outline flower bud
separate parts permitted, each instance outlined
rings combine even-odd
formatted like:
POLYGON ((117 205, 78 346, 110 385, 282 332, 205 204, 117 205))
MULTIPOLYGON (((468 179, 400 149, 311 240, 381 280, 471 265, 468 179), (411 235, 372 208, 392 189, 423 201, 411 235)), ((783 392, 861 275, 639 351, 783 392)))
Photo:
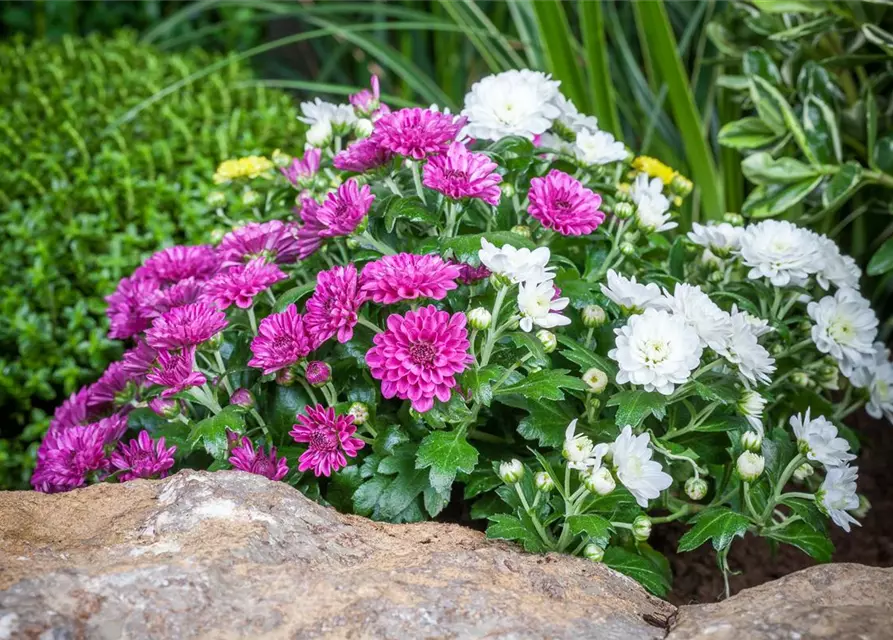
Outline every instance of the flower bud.
POLYGON ((708 489, 707 482, 700 478, 690 477, 685 483, 684 488, 687 496, 694 501, 698 501, 702 499, 706 496, 708 489))
POLYGON ((750 451, 746 451, 738 457, 736 464, 737 471, 740 477, 746 481, 754 481, 762 474, 765 464, 764 458, 762 456, 750 451))
POLYGON ((330 381, 331 377, 331 367, 326 363, 322 361, 312 361, 307 364, 305 376, 308 383, 314 387, 322 387, 330 381))
POLYGON ((859 503, 858 507, 851 512, 855 517, 861 519, 865 517, 868 513, 872 507, 871 502, 862 494, 858 494, 859 503))
POLYGON ((616 487, 616 482, 608 468, 604 467, 592 468, 581 473, 581 481, 588 492, 600 495, 609 495, 616 487))
POLYGON ((583 556, 588 559, 594 562, 602 562, 604 555, 604 549, 594 543, 588 543, 583 550, 583 556))
POLYGON ((624 220, 631 218, 635 212, 635 205, 630 202, 622 201, 615 204, 614 209, 614 213, 619 219, 624 220))
POLYGON ((711 271, 708 275, 708 281, 715 284, 721 283, 724 279, 725 275, 722 271, 717 270, 711 271))
POLYGON ((551 353, 557 348, 557 339, 555 334, 545 329, 537 330, 536 336, 543 346, 545 353, 551 353))
POLYGON ((640 542, 646 541, 650 536, 652 528, 652 521, 647 515, 638 515, 632 523, 632 532, 635 539, 640 542))
POLYGON ((511 228, 511 232, 522 237, 529 239, 532 235, 531 231, 529 227, 525 225, 517 225, 511 228))
POLYGON ((332 125, 328 120, 324 119, 318 121, 309 128, 304 136, 307 143, 314 147, 325 147, 331 142, 333 135, 332 125))
POLYGON ((807 373, 803 371, 796 371, 791 377, 792 382, 796 385, 804 388, 808 388, 813 385, 813 381, 807 373))
POLYGON ((242 193, 241 197, 241 201, 243 205, 248 206, 252 206, 256 204, 260 201, 260 195, 255 190, 247 189, 242 193))
POLYGON ((355 135, 359 138, 367 138, 373 133, 374 126, 371 120, 365 118, 361 118, 354 123, 353 128, 355 135))
POLYGON ((608 377, 606 373, 597 367, 592 367, 585 372, 582 377, 583 381, 588 385, 589 389, 592 393, 600 394, 604 391, 608 383, 608 377))
POLYGON ((213 352, 218 350, 223 346, 224 340, 223 332, 221 331, 212 336, 207 340, 199 345, 199 350, 203 352, 213 352))
POLYGON ((553 490, 554 486, 554 482, 550 474, 544 471, 542 471, 535 474, 534 479, 534 484, 537 490, 547 493, 553 490))
POLYGON ((206 201, 209 206, 215 208, 223 208, 226 204, 226 196, 223 192, 217 191, 211 191, 207 196, 206 201))
POLYGON ((759 433, 752 431, 746 431, 741 435, 740 442, 741 446, 747 451, 758 453, 761 451, 762 443, 762 438, 759 433))
POLYGON ((275 166, 282 168, 286 167, 292 163, 292 157, 278 149, 277 149, 272 152, 271 159, 275 166))
POLYGON ((498 290, 511 285, 511 281, 507 277, 496 273, 494 273, 489 276, 489 281, 492 286, 498 290))
POLYGON ((739 214, 731 212, 728 212, 723 215, 723 221, 728 223, 734 226, 743 226, 745 222, 744 218, 739 214))
POLYGON ((793 473, 793 477, 797 482, 802 482, 806 479, 814 474, 814 470, 812 466, 808 463, 802 463, 793 473))
POLYGON ((227 234, 227 230, 218 227, 211 230, 209 236, 210 240, 212 244, 218 244, 223 238, 227 234))
POLYGON ((238 406, 247 409, 252 409, 256 404, 254 396, 249 390, 243 387, 240 387, 235 390, 230 397, 230 404, 238 406))
POLYGON ((640 237, 640 233, 636 230, 628 230, 622 236, 621 240, 631 244, 637 243, 640 237))
POLYGON ((348 415, 353 416, 353 424, 359 426, 365 424, 368 420, 370 415, 368 407, 364 402, 353 402, 348 410, 348 415))
POLYGON ((150 409, 158 415, 169 420, 174 418, 181 413, 180 400, 164 398, 160 397, 154 398, 147 403, 150 409))
POLYGON ((492 318, 491 312, 482 307, 476 307, 468 312, 467 316, 468 322, 472 329, 483 330, 487 329, 491 326, 492 318))
POLYGON ((587 402, 589 409, 593 412, 597 412, 601 406, 601 402, 599 398, 595 397, 590 397, 587 402))
POLYGON ((290 386, 294 384, 296 380, 295 374, 292 368, 288 367, 280 370, 276 373, 275 382, 281 386, 290 386))
POLYGON ((584 326, 588 328, 596 328, 601 326, 606 322, 607 318, 605 310, 601 306, 595 305, 586 305, 581 312, 582 321, 584 326))
POLYGON ((678 173, 676 173, 673 177, 670 184, 671 191, 680 196, 685 197, 689 195, 693 189, 693 183, 687 178, 678 173))
POLYGON ((498 474, 501 480, 507 484, 516 484, 524 477, 525 470, 521 462, 515 458, 510 461, 500 463, 498 474))
POLYGON ((634 245, 628 242, 622 242, 619 248, 620 252, 625 256, 630 256, 636 253, 636 249, 634 245))
POLYGON ((831 390, 839 390, 839 367, 835 365, 831 365, 825 364, 817 371, 816 378, 817 382, 821 388, 831 390))
POLYGON ((516 190, 513 184, 509 182, 502 182, 500 185, 501 190, 503 195, 508 198, 512 198, 516 194, 516 190))

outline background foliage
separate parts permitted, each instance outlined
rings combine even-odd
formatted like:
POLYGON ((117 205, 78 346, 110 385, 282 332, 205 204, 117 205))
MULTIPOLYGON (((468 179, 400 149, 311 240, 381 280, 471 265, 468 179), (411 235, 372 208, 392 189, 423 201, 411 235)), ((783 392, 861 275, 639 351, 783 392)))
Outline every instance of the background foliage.
POLYGON ((215 166, 222 158, 296 143, 300 131, 292 101, 284 94, 256 86, 239 86, 251 76, 244 66, 226 62, 200 81, 188 85, 126 122, 117 123, 128 109, 154 93, 219 60, 199 51, 163 56, 150 47, 138 45, 132 33, 110 39, 65 37, 56 42, 18 39, 0 45, 0 86, 5 87, 0 105, 0 152, 5 168, 0 177, 0 226, 4 250, 0 260, 0 395, 4 419, 0 449, 0 486, 17 486, 27 479, 31 453, 25 449, 45 430, 47 415, 63 395, 94 379, 120 349, 106 338, 103 298, 149 253, 163 245, 204 239, 215 221, 204 202, 215 166))

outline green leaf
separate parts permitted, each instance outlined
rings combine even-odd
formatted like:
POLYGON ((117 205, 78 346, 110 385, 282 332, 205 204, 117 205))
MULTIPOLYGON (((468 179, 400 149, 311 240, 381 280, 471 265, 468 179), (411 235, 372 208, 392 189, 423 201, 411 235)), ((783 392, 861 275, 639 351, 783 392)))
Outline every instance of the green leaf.
POLYGON ((884 242, 871 258, 867 267, 867 271, 868 275, 875 276, 881 275, 893 269, 893 237, 884 242))
POLYGON ((552 402, 545 402, 530 400, 528 404, 529 414, 520 421, 517 428, 518 433, 527 440, 537 440, 541 446, 558 447, 563 444, 565 431, 569 423, 576 416, 571 413, 564 404, 552 402))
POLYGON ((709 375, 695 381, 693 387, 698 396, 709 402, 718 401, 725 405, 736 405, 741 395, 736 386, 735 379, 725 375, 709 375))
POLYGON ((816 96, 810 94, 804 101, 802 117, 807 143, 812 151, 815 162, 828 164, 842 161, 842 150, 839 127, 833 110, 822 100, 816 96))
POLYGON ((827 10, 827 3, 822 0, 752 0, 752 3, 762 12, 771 14, 790 13, 806 13, 811 14, 820 13, 827 10))
POLYGON ((563 334, 557 334, 558 342, 564 347, 560 352, 562 356, 580 366, 582 371, 595 367, 600 369, 608 374, 609 379, 613 380, 616 379, 617 367, 612 361, 587 349, 573 338, 563 334))
POLYGON ((589 103, 583 79, 581 67, 574 50, 574 45, 578 44, 567 18, 563 3, 558 0, 540 0, 531 4, 542 42, 549 45, 544 47, 548 71, 557 79, 561 81, 562 92, 575 103, 577 107, 585 112, 589 110, 589 103))
POLYGON ((873 166, 879 170, 888 173, 893 173, 893 135, 887 135, 877 140, 872 157, 873 166))
POLYGON ((678 552, 692 551, 711 539, 715 550, 721 551, 730 545, 735 536, 743 537, 750 520, 745 516, 724 507, 714 507, 702 512, 696 517, 693 527, 683 535, 678 544, 678 552))
POLYGON ((682 235, 675 240, 669 253, 668 260, 669 271, 672 276, 680 281, 684 279, 685 251, 685 246, 682 235))
POLYGON ((615 418, 615 423, 622 428, 628 425, 638 427, 649 415, 653 415, 660 420, 666 416, 667 396, 656 392, 648 392, 640 390, 629 390, 617 393, 608 400, 607 406, 618 406, 615 418))
POLYGON ((537 367, 545 367, 549 365, 549 361, 545 352, 542 342, 533 334, 519 331, 506 334, 517 347, 525 348, 533 356, 525 362, 537 367))
POLYGON ((815 529, 804 522, 798 521, 790 524, 780 530, 768 530, 764 535, 770 538, 795 546, 819 562, 830 562, 834 551, 834 546, 826 533, 815 529))
POLYGON ((562 389, 575 389, 583 392, 589 387, 579 378, 567 375, 568 369, 552 369, 550 370, 541 370, 531 374, 517 383, 502 387, 497 390, 496 395, 520 394, 531 400, 538 400, 542 398, 557 401, 565 399, 562 389))
POLYGON ((893 34, 873 24, 863 24, 861 28, 863 34, 868 41, 882 48, 888 55, 893 56, 893 34))
POLYGON ((841 166, 837 174, 835 174, 826 187, 822 195, 822 203, 825 208, 837 208, 849 199, 856 191, 860 185, 862 177, 862 166, 856 162, 850 161, 841 166))
POLYGON ((758 187, 751 192, 742 207, 742 213, 753 218, 763 218, 772 217, 785 212, 808 196, 819 184, 822 180, 822 175, 813 179, 789 184, 777 184, 758 187))
POLYGON ((735 149, 754 149, 768 145, 776 141, 779 135, 760 119, 755 117, 748 117, 725 124, 718 133, 718 140, 721 145, 735 149))
POLYGON ((239 433, 244 433, 244 417, 242 408, 231 405, 223 409, 217 414, 194 424, 188 438, 188 444, 191 450, 195 449, 197 445, 201 442, 208 454, 216 460, 222 460, 228 457, 228 445, 226 433, 227 429, 239 433))
POLYGON ((393 196, 387 202, 384 208, 384 218, 385 226, 388 232, 393 231, 397 221, 401 219, 416 223, 423 223, 431 225, 436 224, 439 220, 439 216, 435 213, 426 208, 424 204, 416 197, 403 197, 393 196))
POLYGON ((610 74, 610 63, 611 53, 607 43, 607 35, 601 2, 580 2, 578 9, 586 63, 584 67, 588 72, 590 94, 593 99, 593 111, 599 122, 599 128, 611 133, 619 139, 623 133, 621 126, 614 94, 615 87, 610 74))
POLYGON ((465 261, 470 260, 478 261, 478 252, 481 248, 481 239, 485 238, 490 242, 498 247, 508 244, 516 248, 536 249, 536 245, 529 239, 508 231, 497 231, 485 233, 459 236, 442 240, 440 246, 442 252, 452 251, 458 260, 465 261))
POLYGON ((465 437, 464 429, 458 429, 451 432, 438 431, 429 434, 422 441, 418 449, 415 465, 417 469, 425 469, 430 468, 429 477, 430 484, 436 491, 443 493, 449 490, 458 472, 471 473, 474 469, 478 460, 478 451, 468 443, 465 437))
POLYGON ((567 518, 567 522, 573 535, 584 534, 590 538, 598 545, 603 548, 607 548, 613 528, 610 521, 600 516, 593 514, 587 514, 583 515, 574 515, 567 518))
POLYGON ((611 546, 605 550, 604 564, 617 571, 632 578, 641 584, 646 590, 659 597, 665 597, 669 592, 671 586, 665 571, 649 558, 631 552, 621 547, 611 546))
POLYGON ((870 165, 874 166, 873 160, 878 131, 878 106, 876 98, 870 87, 866 89, 865 103, 866 111, 866 156, 870 165))
POLYGON ((784 469, 796 454, 796 446, 788 434, 784 429, 776 428, 766 434, 762 444, 762 452, 765 462, 765 472, 767 476, 773 483, 778 482, 784 469))
POLYGON ((823 175, 817 169, 792 158, 786 158, 774 159, 768 152, 758 152, 747 157, 741 164, 742 171, 749 180, 757 184, 764 185, 779 183, 796 183, 823 175))
POLYGON ((786 498, 781 502, 790 508, 794 514, 798 516, 807 524, 814 529, 821 532, 827 532, 827 517, 820 512, 814 500, 808 500, 797 498, 786 498))
POLYGON ((487 538, 514 541, 520 543, 528 552, 539 553, 546 551, 545 546, 533 526, 525 516, 526 523, 514 515, 504 514, 495 514, 488 517, 490 523, 487 528, 486 533, 487 538))
POLYGON ((273 313, 282 313, 291 304, 295 304, 307 294, 313 292, 316 286, 316 281, 314 281, 295 287, 285 292, 277 299, 273 309, 273 313))
POLYGON ((758 47, 754 47, 747 50, 742 59, 742 66, 744 73, 748 76, 759 76, 769 82, 773 85, 778 86, 783 82, 781 74, 776 64, 764 49, 758 47))
POLYGON ((470 391, 474 400, 481 403, 484 406, 489 407, 493 398, 493 394, 491 382, 499 378, 501 374, 502 368, 497 365, 489 365, 478 370, 474 369, 470 369, 461 375, 461 380, 462 386, 470 391))
POLYGON ((304 390, 298 386, 263 385, 265 393, 258 395, 259 411, 264 418, 271 433, 283 438, 296 422, 297 415, 303 411, 308 402, 308 398, 304 390))

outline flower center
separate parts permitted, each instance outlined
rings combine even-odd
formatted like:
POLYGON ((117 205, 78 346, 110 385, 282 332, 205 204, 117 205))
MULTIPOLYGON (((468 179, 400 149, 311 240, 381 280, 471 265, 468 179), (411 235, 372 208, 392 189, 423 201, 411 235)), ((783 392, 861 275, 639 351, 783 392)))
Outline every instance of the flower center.
POLYGON ((838 343, 846 343, 853 337, 854 331, 852 324, 845 319, 839 319, 831 324, 828 331, 830 336, 838 343))
POLYGON ((429 341, 419 341, 410 345, 408 350, 411 360, 415 363, 421 365, 429 365, 433 364, 437 352, 434 346, 429 341))
POLYGON ((669 352, 669 348, 666 342, 657 340, 649 340, 644 343, 641 352, 646 363, 655 364, 663 362, 668 356, 669 352))
POLYGON ((279 353, 290 351, 293 349, 294 344, 294 340, 289 336, 285 335, 281 335, 276 337, 273 342, 273 350, 279 353))
POLYGON ((273 475, 274 468, 271 461, 265 455, 258 455, 253 462, 253 472, 257 474, 269 477, 273 475))
POLYGON ((563 199, 559 199, 554 202, 554 207, 563 211, 570 210, 571 206, 569 201, 563 199))
POLYGON ((443 173, 447 179, 451 179, 459 181, 467 181, 468 177, 467 172, 459 170, 448 169, 443 173))
POLYGON ((331 431, 325 431, 317 430, 310 435, 309 444, 310 449, 313 449, 325 452, 333 452, 337 450, 339 443, 339 441, 335 433, 331 431))

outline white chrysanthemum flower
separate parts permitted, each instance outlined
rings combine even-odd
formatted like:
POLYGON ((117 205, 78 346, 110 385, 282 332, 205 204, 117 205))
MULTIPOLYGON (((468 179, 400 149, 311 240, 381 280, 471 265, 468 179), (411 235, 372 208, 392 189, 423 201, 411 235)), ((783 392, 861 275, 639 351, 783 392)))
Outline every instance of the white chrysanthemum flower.
POLYGON ((672 477, 664 471, 659 463, 651 459, 653 453, 649 445, 649 438, 648 434, 633 435, 631 426, 627 425, 611 446, 612 460, 616 468, 616 476, 635 498, 639 506, 646 508, 649 500, 659 497, 660 492, 668 488, 672 483, 672 477))
POLYGON ((828 295, 817 302, 810 302, 807 306, 807 313, 814 323, 811 331, 812 339, 819 351, 830 355, 838 362, 841 372, 848 377, 857 368, 871 363, 875 355, 874 341, 877 335, 878 320, 868 301, 856 290, 844 288, 838 290, 833 297, 828 295))
POLYGON ((629 194, 631 199, 638 204, 639 200, 645 198, 656 200, 663 197, 667 202, 666 208, 669 208, 669 202, 663 194, 664 182, 659 178, 649 178, 648 174, 644 173, 638 173, 630 187, 629 194))
POLYGON ((837 244, 826 236, 813 233, 821 254, 823 267, 816 275, 816 281, 826 291, 832 283, 839 288, 859 289, 859 281, 862 275, 861 270, 854 259, 850 256, 842 254, 837 244))
POLYGON ((768 278, 773 285, 781 287, 790 285, 797 286, 805 285, 809 276, 823 270, 822 255, 817 242, 811 233, 787 221, 768 220, 748 226, 741 237, 739 254, 744 264, 750 268, 748 275, 750 279, 768 278))
POLYGON ((609 357, 618 362, 619 370, 616 380, 618 384, 630 383, 643 387, 647 391, 656 391, 669 396, 677 386, 688 381, 693 370, 698 367, 703 350, 697 333, 683 318, 665 311, 651 308, 646 310, 643 314, 630 317, 626 325, 615 330, 617 336, 615 348, 608 352, 609 357))
POLYGON ((638 227, 647 232, 660 232, 674 228, 679 225, 674 222, 670 222, 671 216, 669 212, 670 202, 667 197, 662 194, 664 184, 660 178, 649 179, 648 175, 644 173, 638 173, 631 187, 629 194, 636 206, 635 215, 638 227))
POLYGON ((833 522, 850 533, 850 524, 862 525, 847 512, 859 507, 859 499, 856 493, 856 483, 858 476, 858 467, 842 466, 827 469, 826 475, 816 496, 817 505, 831 518, 833 522))
POLYGON ((299 120, 311 126, 321 122, 327 122, 335 129, 346 132, 358 119, 352 106, 348 104, 335 104, 324 101, 316 97, 314 101, 301 103, 302 116, 298 116, 299 120))
POLYGON ((728 361, 736 365, 742 380, 747 386, 754 385, 761 383, 768 384, 771 380, 771 374, 776 370, 775 361, 764 347, 760 345, 751 326, 743 314, 731 315, 732 331, 725 356, 728 361))
POLYGON ((482 263, 492 272, 506 277, 516 284, 522 282, 538 283, 553 278, 552 269, 547 267, 550 257, 550 250, 546 247, 540 247, 532 251, 526 248, 517 249, 507 244, 500 249, 482 237, 481 241, 482 247, 479 251, 479 257, 482 263))
POLYGON ((870 360, 866 360, 863 364, 853 370, 847 377, 854 386, 858 388, 865 388, 869 386, 876 370, 890 359, 890 351, 883 342, 878 341, 873 344, 874 350, 870 360))
POLYGON ((560 113, 557 119, 561 124, 575 133, 579 133, 585 129, 593 130, 598 130, 598 120, 595 116, 587 115, 580 113, 576 105, 559 91, 553 101, 560 113))
MULTIPOLYGON (((540 136, 535 145, 538 149, 549 149, 570 156, 575 156, 575 149, 574 145, 554 134, 547 132, 540 136)), ((543 154, 547 157, 554 157, 554 154, 543 154)))
POLYGON ((838 429, 822 415, 811 420, 810 412, 808 408, 805 414, 791 416, 789 422, 797 439, 799 450, 810 460, 819 462, 828 467, 834 467, 843 465, 847 462, 857 457, 849 451, 849 444, 844 438, 838 437, 838 429))
POLYGON ((691 232, 687 234, 688 239, 695 244, 705 248, 720 257, 725 257, 740 248, 740 241, 745 228, 724 222, 719 224, 713 223, 704 225, 693 223, 691 232))
POLYGON ((623 160, 629 155, 624 143, 615 140, 614 136, 604 131, 592 131, 584 129, 577 134, 575 144, 575 154, 581 161, 591 165, 602 165, 623 160))
POLYGON ((700 339, 702 347, 709 347, 719 354, 725 353, 732 333, 732 323, 730 314, 724 311, 718 306, 697 286, 679 282, 675 287, 673 295, 665 293, 666 306, 671 312, 684 318, 687 323, 694 328, 700 339))
POLYGON ((570 468, 582 471, 591 468, 597 468, 601 466, 602 459, 609 450, 609 445, 602 443, 594 445, 590 438, 584 435, 575 433, 577 418, 569 423, 565 433, 565 439, 562 453, 567 461, 570 468))
POLYGON ((869 400, 866 406, 866 411, 874 418, 879 419, 883 416, 888 422, 893 423, 893 363, 885 362, 875 368, 872 378, 867 386, 870 394, 869 400))
POLYGON ((525 69, 508 71, 486 77, 475 83, 465 97, 462 115, 469 119, 464 131, 468 135, 476 139, 494 140, 513 135, 521 136, 530 139, 545 132, 562 112, 556 104, 560 82, 552 80, 549 75, 525 69))
POLYGON ((742 320, 748 325, 757 338, 758 338, 775 330, 770 326, 768 320, 753 315, 745 311, 738 311, 737 304, 733 304, 730 314, 732 317, 741 316, 742 320))
POLYGON ((767 400, 757 392, 750 390, 745 390, 742 394, 737 405, 738 411, 747 421, 750 426, 759 434, 761 439, 764 434, 764 428, 762 419, 767 400))
POLYGON ((639 284, 634 276, 628 278, 611 269, 606 273, 606 284, 601 284, 601 292, 607 297, 627 312, 639 312, 651 307, 665 307, 665 299, 658 285, 653 283, 645 284, 639 284))
POLYGON ((571 319, 557 312, 566 308, 569 303, 569 299, 564 297, 555 298, 555 288, 552 279, 540 282, 526 281, 520 283, 517 301, 521 316, 520 327, 523 331, 528 332, 532 331, 534 325, 547 329, 571 324, 571 319))

